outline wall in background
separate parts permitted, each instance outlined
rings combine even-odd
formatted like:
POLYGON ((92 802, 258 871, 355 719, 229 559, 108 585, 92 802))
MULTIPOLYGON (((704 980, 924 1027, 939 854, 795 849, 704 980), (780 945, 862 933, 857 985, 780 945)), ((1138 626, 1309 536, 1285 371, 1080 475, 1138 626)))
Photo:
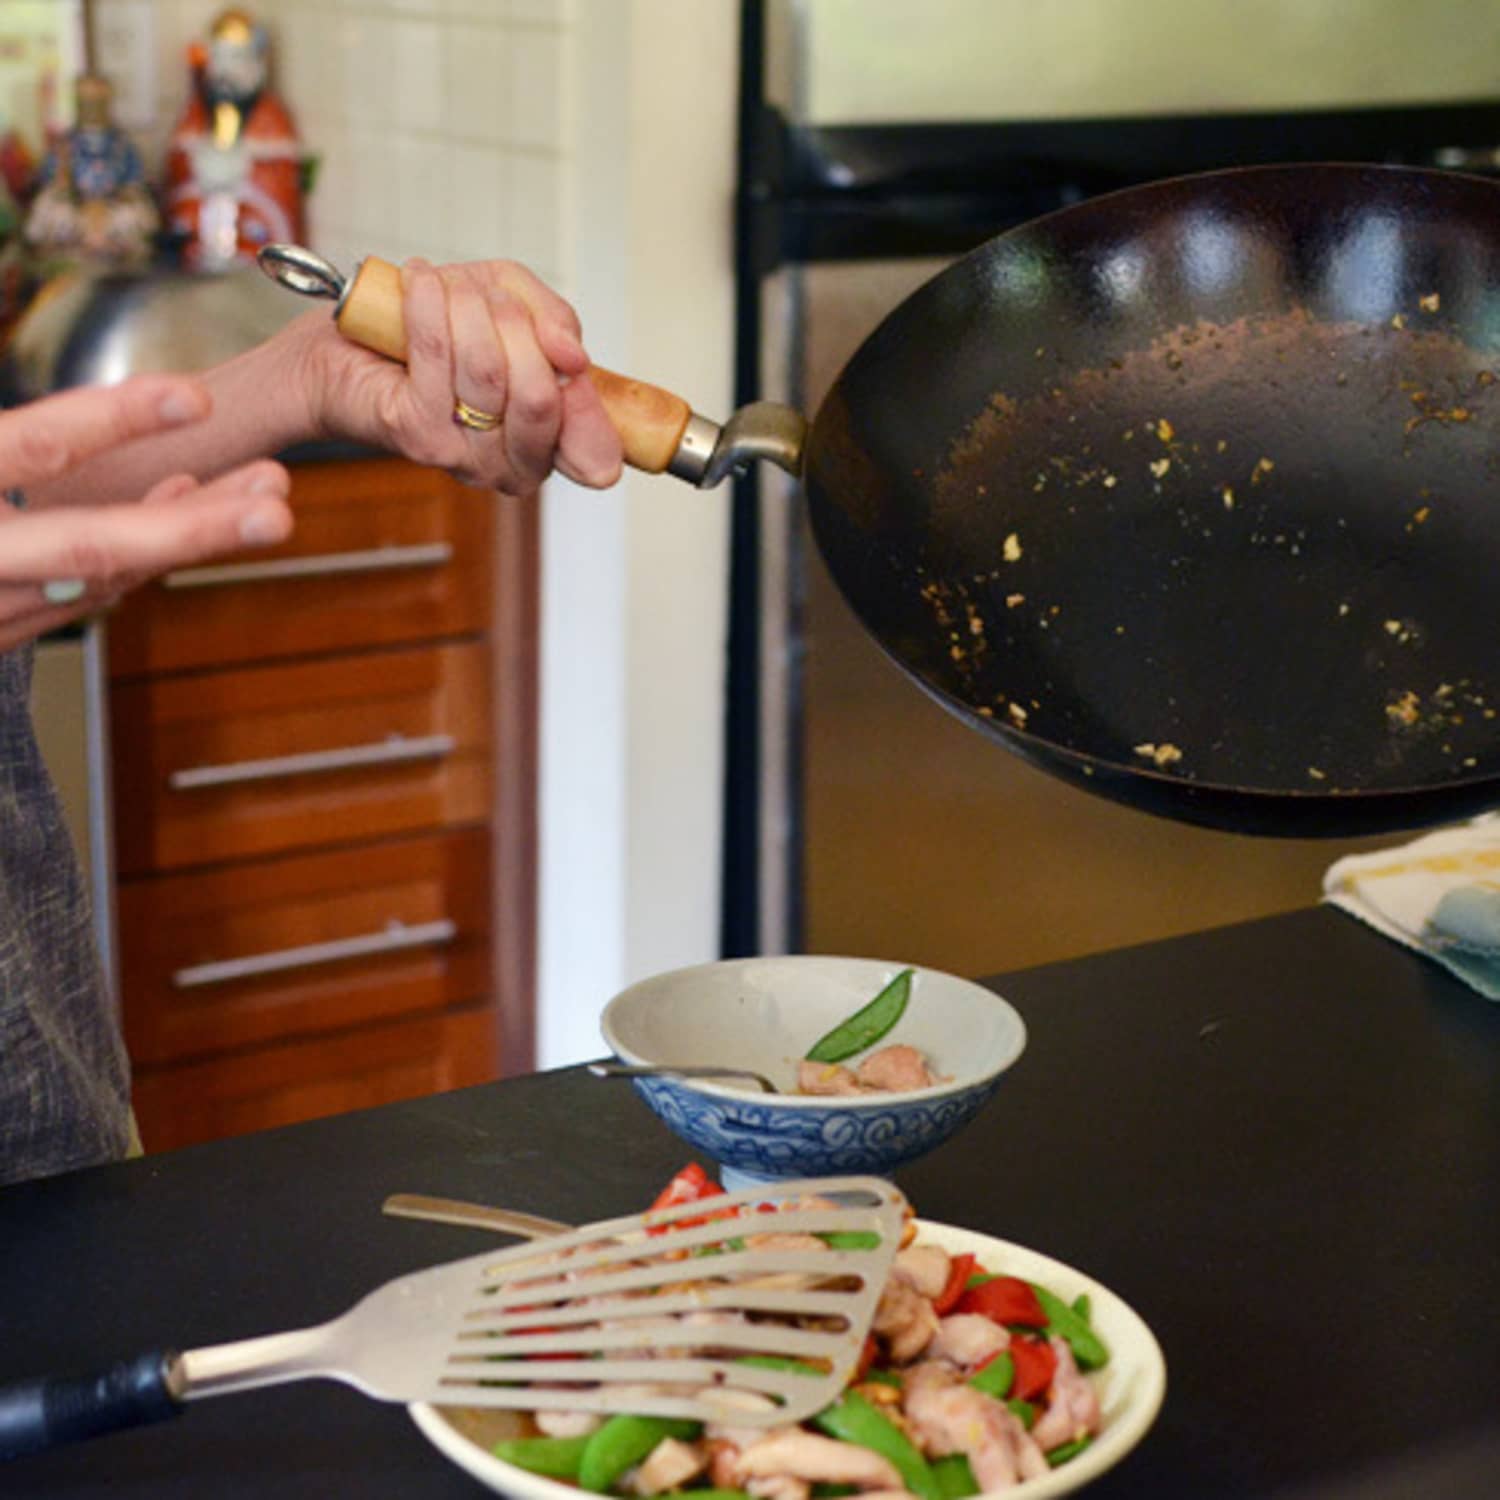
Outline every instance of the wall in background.
MULTIPOLYGON (((721 0, 250 0, 274 38, 277 86, 322 167, 309 210, 313 245, 346 267, 367 252, 441 260, 503 256, 524 261, 576 303, 597 360, 677 387, 707 414, 727 415, 732 383, 732 227, 738 4, 721 0)), ((703 496, 674 481, 631 476, 607 497, 553 481, 544 497, 539 1052, 544 1067, 598 1055, 597 1011, 617 988, 646 973, 717 954, 728 494, 703 496)), ((133 123, 156 158, 189 88, 186 51, 225 6, 218 0, 97 0, 99 34, 119 57, 155 57, 155 118, 133 123)))
POLYGON ((1486 0, 1103 0, 923 0, 777 0, 777 21, 800 29, 811 64, 802 88, 806 119, 817 122, 1051 118, 1417 102, 1492 97, 1500 92, 1500 6, 1486 0))

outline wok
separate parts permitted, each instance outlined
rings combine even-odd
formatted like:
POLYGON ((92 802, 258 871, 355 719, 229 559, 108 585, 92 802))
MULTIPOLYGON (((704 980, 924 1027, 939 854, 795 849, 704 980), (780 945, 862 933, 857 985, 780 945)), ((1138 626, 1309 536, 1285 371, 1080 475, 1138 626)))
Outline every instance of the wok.
MULTIPOLYGON (((927 283, 887 317, 847 364, 806 434, 797 414, 762 402, 717 428, 659 389, 595 371, 632 463, 710 485, 749 458, 769 458, 803 477, 813 532, 834 579, 874 639, 929 695, 984 736, 1084 789, 1171 818, 1255 834, 1346 835, 1418 826, 1488 808, 1500 787, 1500 183, 1437 171, 1332 164, 1244 169, 1164 181, 1089 200, 998 236, 927 283)), ((346 334, 400 355, 399 284, 385 262, 366 261, 336 313, 346 334)))

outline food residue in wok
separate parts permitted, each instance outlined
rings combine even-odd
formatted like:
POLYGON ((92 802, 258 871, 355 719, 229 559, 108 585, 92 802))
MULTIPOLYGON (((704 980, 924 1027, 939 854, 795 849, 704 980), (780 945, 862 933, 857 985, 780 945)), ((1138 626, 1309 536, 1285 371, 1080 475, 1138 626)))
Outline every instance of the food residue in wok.
POLYGON ((1134 746, 1134 753, 1143 758, 1151 760, 1160 768, 1165 768, 1182 760, 1183 754, 1179 747, 1169 742, 1158 744, 1151 741, 1134 746))
POLYGON ((1011 532, 1004 538, 1002 553, 1005 561, 1014 563, 1022 557, 1022 547, 1017 533, 1011 532))
POLYGON ((1386 705, 1386 713, 1391 720, 1405 726, 1415 725, 1420 718, 1420 697, 1414 690, 1408 689, 1397 698, 1386 705))

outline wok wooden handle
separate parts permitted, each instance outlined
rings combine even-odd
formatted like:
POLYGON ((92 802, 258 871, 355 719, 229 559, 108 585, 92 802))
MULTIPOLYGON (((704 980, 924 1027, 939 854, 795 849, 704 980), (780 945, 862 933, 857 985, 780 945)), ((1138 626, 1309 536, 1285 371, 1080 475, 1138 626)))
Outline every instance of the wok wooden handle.
MULTIPOLYGON (((624 445, 625 463, 647 473, 663 473, 677 452, 692 412, 688 402, 664 389, 594 365, 588 372, 624 445)), ((340 333, 351 341, 404 364, 407 354, 399 267, 372 255, 363 261, 336 314, 335 321, 340 333)))

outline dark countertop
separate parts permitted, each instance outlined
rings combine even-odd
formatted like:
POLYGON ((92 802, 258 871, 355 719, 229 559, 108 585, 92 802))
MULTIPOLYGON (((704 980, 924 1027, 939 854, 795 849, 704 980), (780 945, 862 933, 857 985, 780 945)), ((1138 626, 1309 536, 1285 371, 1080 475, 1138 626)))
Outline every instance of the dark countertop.
MULTIPOLYGON (((922 1214, 1022 1242, 1087 1270, 1132 1302, 1157 1332, 1169 1364, 1166 1405, 1141 1447, 1087 1493, 1100 1499, 1479 1500, 1500 1492, 1500 1010, 1415 956, 1331 910, 1314 910, 1019 973, 993 982, 1026 1016, 1031 1043, 1012 1076, 968 1132, 899 1176, 922 1214)), ((485 1248, 483 1232, 383 1218, 381 1198, 400 1189, 484 1200, 571 1220, 637 1211, 688 1154, 629 1091, 568 1069, 0 1190, 0 1379, 90 1366, 161 1343, 190 1347, 322 1321, 399 1272, 485 1248)), ((0 1467, 0 1495, 136 1497, 460 1497, 483 1492, 427 1445, 403 1413, 332 1384, 310 1383, 201 1403, 179 1422, 0 1467)))

